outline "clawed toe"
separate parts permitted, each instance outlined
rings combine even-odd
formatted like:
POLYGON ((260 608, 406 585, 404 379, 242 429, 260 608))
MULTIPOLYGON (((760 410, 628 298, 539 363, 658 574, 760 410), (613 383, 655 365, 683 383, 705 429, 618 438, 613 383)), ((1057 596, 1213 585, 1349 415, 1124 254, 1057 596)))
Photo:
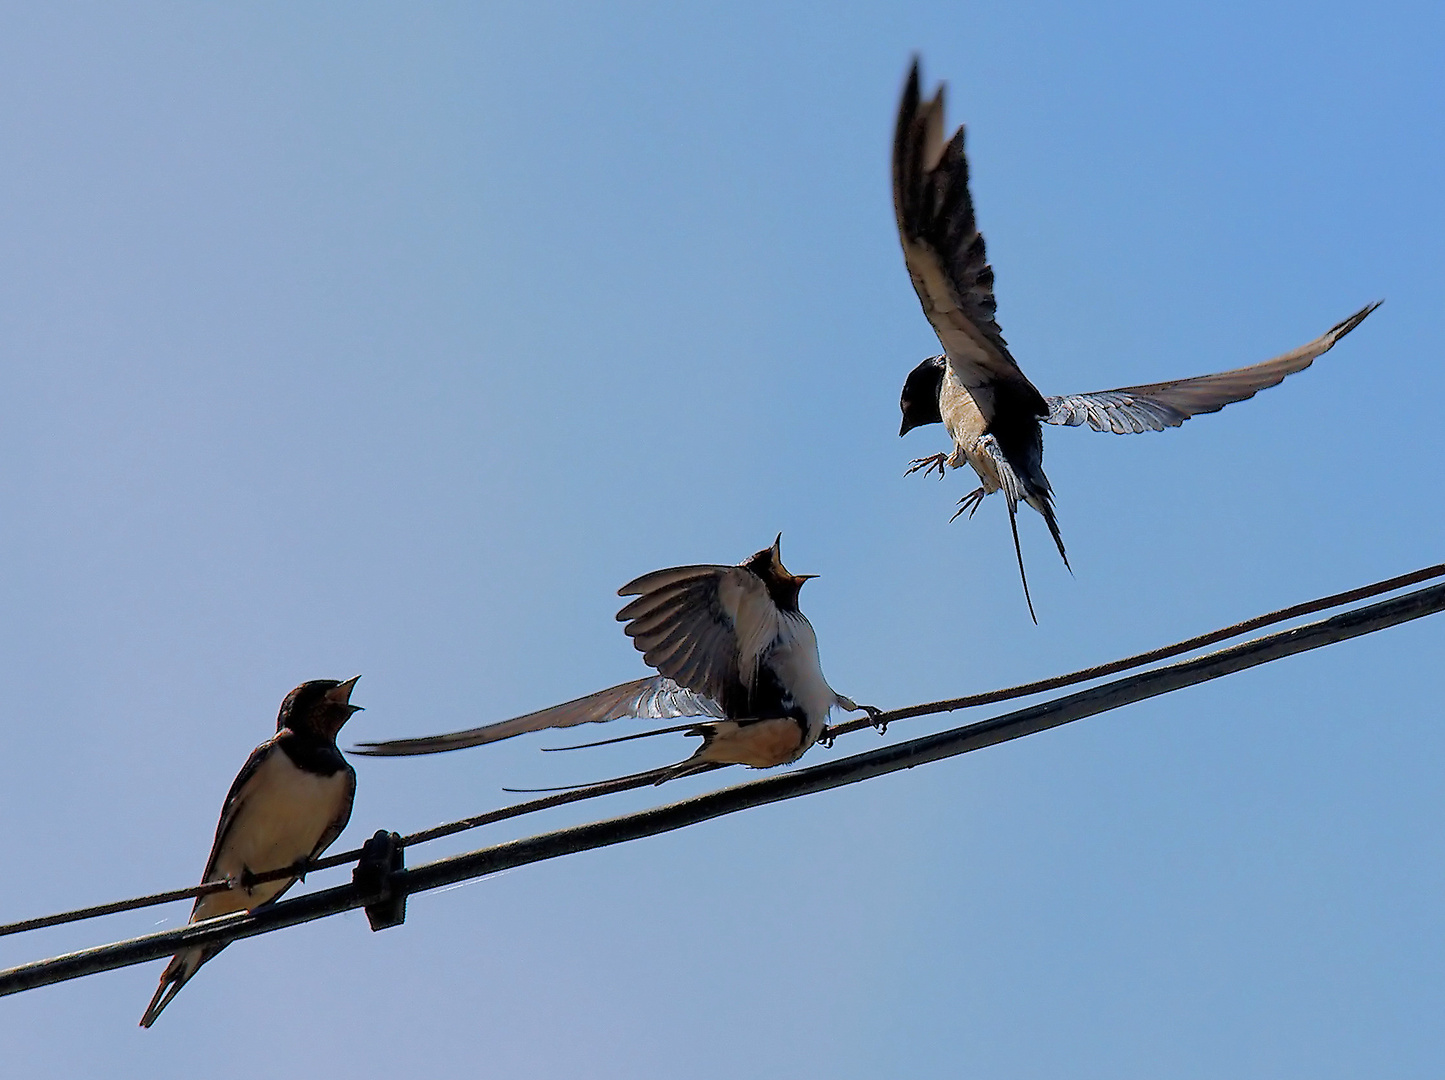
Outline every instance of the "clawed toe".
POLYGON ((908 475, 920 470, 926 475, 932 470, 936 468, 939 474, 940 479, 944 478, 947 455, 939 453, 930 456, 913 460, 904 475, 908 475))
POLYGON ((950 522, 967 511, 970 519, 987 494, 983 486, 975 489, 960 499, 958 508, 952 516, 950 522))

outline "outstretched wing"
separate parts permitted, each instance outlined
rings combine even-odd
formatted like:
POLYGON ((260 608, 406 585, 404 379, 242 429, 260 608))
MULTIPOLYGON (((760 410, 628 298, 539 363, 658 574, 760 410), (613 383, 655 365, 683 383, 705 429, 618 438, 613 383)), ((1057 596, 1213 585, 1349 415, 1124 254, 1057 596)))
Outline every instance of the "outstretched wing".
POLYGON ((619 596, 637 596, 618 613, 617 619, 627 624, 624 629, 649 664, 684 688, 715 701, 727 717, 747 715, 758 661, 764 648, 778 636, 780 614, 760 577, 741 566, 700 565, 664 569, 641 576, 619 590, 619 596))
POLYGON ((361 744, 353 753, 371 756, 407 756, 442 752, 485 744, 528 732, 633 717, 651 719, 664 719, 691 716, 721 717, 722 712, 717 703, 681 687, 670 678, 653 676, 622 684, 565 703, 508 720, 444 735, 361 744))
POLYGON ((1188 379, 1089 393, 1046 398, 1049 408, 1047 423, 1074 427, 1086 421, 1094 430, 1122 434, 1176 427, 1194 415, 1218 411, 1228 404, 1250 398, 1260 390, 1276 385, 1289 375, 1305 369, 1368 316, 1381 303, 1375 301, 1308 344, 1276 358, 1251 366, 1188 379))
POLYGON ((915 59, 905 87, 895 129, 892 166, 895 211, 907 268, 925 313, 936 332, 957 378, 975 397, 987 420, 994 418, 993 396, 1001 391, 1038 417, 1048 412, 1042 397, 1025 377, 1010 354, 995 318, 994 276, 976 222, 969 189, 963 126, 944 144, 944 91, 941 86, 930 102, 921 101, 918 64, 915 59))

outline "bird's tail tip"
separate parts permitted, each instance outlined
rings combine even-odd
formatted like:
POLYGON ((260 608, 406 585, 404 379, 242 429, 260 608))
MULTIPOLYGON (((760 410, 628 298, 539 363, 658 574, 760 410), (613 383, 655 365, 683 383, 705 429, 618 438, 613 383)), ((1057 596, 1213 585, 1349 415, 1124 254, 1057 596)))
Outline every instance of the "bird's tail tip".
POLYGON ((146 1029, 150 1028, 161 1013, 181 989, 186 979, 174 976, 168 969, 139 1022, 139 1026, 146 1029))

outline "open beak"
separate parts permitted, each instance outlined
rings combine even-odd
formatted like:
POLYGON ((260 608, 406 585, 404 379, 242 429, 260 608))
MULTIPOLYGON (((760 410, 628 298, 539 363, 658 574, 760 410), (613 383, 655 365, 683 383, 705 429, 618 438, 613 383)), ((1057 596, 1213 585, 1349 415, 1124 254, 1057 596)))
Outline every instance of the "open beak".
POLYGON ((351 712, 362 711, 362 707, 349 704, 350 695, 356 683, 361 676, 357 675, 341 683, 336 687, 328 690, 325 695, 325 699, 330 703, 350 706, 351 712))
POLYGON ((780 552, 781 533, 779 533, 771 549, 775 565, 779 574, 795 582, 800 586, 804 581, 820 576, 816 574, 791 575, 782 564, 780 552))

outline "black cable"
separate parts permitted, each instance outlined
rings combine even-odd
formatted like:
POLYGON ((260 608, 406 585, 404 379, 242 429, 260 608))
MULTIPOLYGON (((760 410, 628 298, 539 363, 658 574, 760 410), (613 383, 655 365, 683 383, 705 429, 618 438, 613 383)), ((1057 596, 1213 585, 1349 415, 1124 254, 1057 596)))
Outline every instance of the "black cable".
MULTIPOLYGON (((707 793, 657 808, 497 845, 393 873, 383 882, 387 895, 400 896, 431 890, 527 864, 660 834, 738 811, 819 792, 995 745, 1303 652, 1361 636, 1445 610, 1444 583, 1190 660, 1128 677, 959 728, 707 793)), ((257 908, 0 971, 0 996, 168 956, 184 948, 230 942, 374 903, 378 896, 349 884, 257 908)))
MULTIPOLYGON (((879 724, 1020 698, 1092 680, 1186 653, 1271 625, 1365 599, 1445 575, 1445 564, 1439 564, 1354 589, 1284 608, 1160 648, 1093 667, 1008 688, 887 711, 873 718, 851 721, 825 729, 824 740, 879 724)), ((661 771, 579 787, 426 829, 402 837, 401 846, 412 846, 504 820, 559 806, 649 785, 661 771)), ((220 892, 231 887, 228 882, 212 882, 0 925, 0 937, 220 892)), ((362 856, 359 848, 330 855, 303 866, 304 874, 356 862, 362 856)), ((299 868, 290 866, 252 875, 256 884, 295 876, 299 868)))

